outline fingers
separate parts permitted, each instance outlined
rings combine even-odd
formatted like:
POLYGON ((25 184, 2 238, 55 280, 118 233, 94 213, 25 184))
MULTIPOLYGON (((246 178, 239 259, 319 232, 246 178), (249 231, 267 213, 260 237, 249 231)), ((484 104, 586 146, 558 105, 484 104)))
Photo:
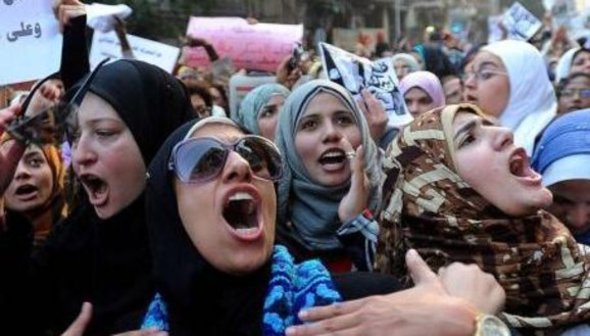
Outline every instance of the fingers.
POLYGON ((0 135, 2 135, 7 126, 21 113, 21 108, 20 104, 15 106, 10 106, 6 108, 0 110, 0 135))
POLYGON ((411 276, 416 286, 422 284, 427 284, 439 282, 437 276, 429 267, 426 263, 417 252, 416 250, 410 249, 406 254, 406 263, 411 276))
POLYGON ((82 336, 87 326, 91 319, 92 313, 92 305, 88 302, 84 302, 81 309, 80 313, 76 319, 70 326, 61 336, 82 336))
POLYGON ((360 299, 358 300, 348 301, 344 303, 335 303, 331 305, 319 307, 308 309, 302 311, 298 313, 299 318, 303 321, 308 322, 318 321, 326 319, 344 315, 349 314, 361 308, 365 303, 365 299, 360 299))

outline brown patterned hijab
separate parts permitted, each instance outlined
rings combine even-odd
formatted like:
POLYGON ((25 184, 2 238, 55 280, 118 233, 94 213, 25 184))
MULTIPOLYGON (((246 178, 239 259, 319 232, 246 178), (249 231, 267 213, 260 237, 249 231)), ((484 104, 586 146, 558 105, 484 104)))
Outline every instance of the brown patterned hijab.
POLYGON ((403 277, 407 275, 403 257, 408 248, 417 249, 434 271, 454 261, 478 264, 484 271, 493 274, 506 291, 507 298, 504 318, 512 327, 536 329, 552 332, 566 325, 590 319, 590 280, 588 276, 590 261, 563 224, 542 209, 533 215, 517 218, 509 216, 491 204, 468 185, 457 173, 453 159, 454 155, 452 122, 457 112, 468 112, 484 116, 479 108, 470 104, 461 104, 433 110, 420 116, 404 129, 387 150, 383 163, 386 178, 383 187, 384 202, 381 217, 381 228, 376 267, 383 272, 403 277))

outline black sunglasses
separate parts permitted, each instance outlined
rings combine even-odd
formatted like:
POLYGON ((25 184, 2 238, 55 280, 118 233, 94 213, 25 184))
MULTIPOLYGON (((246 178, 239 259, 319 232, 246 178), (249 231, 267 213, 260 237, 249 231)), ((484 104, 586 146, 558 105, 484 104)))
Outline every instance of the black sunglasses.
MULTIPOLYGON (((6 129, 7 133, 15 139, 28 145, 32 143, 39 145, 51 143, 56 144, 60 144, 65 139, 71 143, 72 136, 77 126, 77 111, 94 78, 102 66, 111 59, 108 58, 101 61, 76 92, 69 102, 61 102, 32 115, 22 115, 15 119, 6 129)), ((33 96, 38 89, 42 86, 44 82, 51 78, 47 78, 40 82, 37 86, 29 95, 22 106, 29 106, 33 96)))
POLYGON ((214 138, 209 137, 199 138, 190 138, 179 143, 173 148, 168 166, 169 170, 174 171, 182 183, 190 183, 205 182, 213 179, 222 171, 230 151, 235 151, 248 162, 254 175, 265 180, 278 181, 282 175, 282 159, 278 149, 270 140, 256 135, 247 135, 230 144, 224 143, 214 138))

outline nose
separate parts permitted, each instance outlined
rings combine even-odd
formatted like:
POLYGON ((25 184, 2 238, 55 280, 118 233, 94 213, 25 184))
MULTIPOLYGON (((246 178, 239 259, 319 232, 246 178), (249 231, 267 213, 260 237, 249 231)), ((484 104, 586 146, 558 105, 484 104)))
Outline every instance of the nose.
POLYGON ((493 133, 494 131, 493 145, 495 150, 501 150, 513 144, 514 142, 514 136, 511 130, 507 128, 503 127, 495 126, 489 127, 493 133))
POLYGON ((97 155, 92 146, 89 140, 82 136, 81 136, 74 145, 72 143, 72 160, 76 165, 83 166, 87 166, 93 164, 97 159, 97 155))
POLYGON ((29 178, 31 175, 30 171, 26 164, 21 160, 17 166, 17 168, 14 175, 14 179, 16 180, 20 180, 29 178))
POLYGON ((324 126, 323 143, 330 142, 338 142, 342 139, 342 135, 337 127, 331 122, 326 122, 324 126))
POLYGON ((247 182, 251 181, 252 177, 252 173, 251 168, 248 162, 240 155, 234 151, 230 151, 227 158, 222 174, 223 181, 227 183, 230 182, 247 182))

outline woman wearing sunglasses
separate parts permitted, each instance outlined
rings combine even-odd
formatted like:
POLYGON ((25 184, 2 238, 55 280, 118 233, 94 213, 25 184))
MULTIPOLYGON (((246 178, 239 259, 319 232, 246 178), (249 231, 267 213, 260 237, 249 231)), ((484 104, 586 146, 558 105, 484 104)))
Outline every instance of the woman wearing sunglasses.
POLYGON ((388 150, 384 161, 387 177, 383 186, 384 198, 380 236, 380 250, 375 262, 382 271, 400 276, 406 275, 403 257, 407 249, 417 249, 434 271, 455 261, 478 265, 485 272, 492 273, 506 292, 506 305, 501 317, 512 327, 522 331, 523 335, 559 335, 566 329, 589 320, 590 312, 587 290, 590 270, 587 246, 577 244, 569 230, 556 218, 542 210, 553 202, 551 192, 542 185, 541 175, 532 170, 524 148, 515 144, 512 132, 491 122, 479 108, 470 104, 461 104, 430 111, 414 120, 388 150))
MULTIPOLYGON (((5 232, 0 237, 0 245, 3 250, 2 269, 7 271, 2 278, 9 285, 1 286, 3 298, 14 299, 19 306, 25 305, 26 324, 17 334, 35 335, 43 331, 62 332, 76 318, 84 301, 91 302, 94 308, 85 335, 104 335, 137 329, 146 305, 153 295, 150 256, 144 212, 144 192, 146 167, 166 137, 177 127, 191 118, 192 110, 189 99, 182 84, 175 78, 156 67, 139 61, 121 60, 98 68, 87 78, 74 86, 67 96, 80 105, 72 134, 72 164, 77 177, 84 189, 81 204, 72 210, 71 214, 53 230, 44 247, 30 260, 23 258, 23 251, 14 252, 10 234, 5 232)), ((11 300, 2 300, 1 304, 10 306, 11 300)))
POLYGON ((379 152, 371 137, 364 115, 350 94, 341 86, 325 80, 314 80, 299 87, 289 96, 280 115, 276 138, 276 143, 285 159, 284 177, 280 180, 278 207, 279 214, 278 240, 287 246, 298 260, 320 257, 331 271, 370 270, 372 263, 373 245, 376 241, 377 225, 372 219, 372 214, 378 209, 380 198, 379 185, 380 181, 379 152))
POLYGON ((524 147, 528 155, 532 155, 536 136, 546 127, 556 114, 557 110, 557 102, 553 87, 548 77, 546 65, 540 52, 532 45, 522 41, 506 40, 487 45, 480 50, 471 62, 465 66, 465 101, 473 103, 481 107, 486 114, 498 120, 501 125, 510 128, 514 133, 515 143, 524 147))
MULTIPOLYGON (((146 196, 146 215, 153 254, 153 261, 158 293, 151 303, 142 328, 168 331, 172 335, 285 335, 287 327, 301 323, 298 314, 302 309, 377 294, 389 293, 396 289, 396 279, 381 274, 356 272, 332 277, 318 260, 296 263, 286 247, 275 245, 277 182, 281 177, 283 166, 281 156, 273 143, 259 136, 246 134, 229 118, 210 117, 193 124, 183 126, 170 136, 150 165, 146 196)), ((415 254, 409 257, 410 268, 416 277, 431 280, 407 295, 430 298, 417 306, 445 317, 437 320, 435 324, 443 330, 442 335, 468 334, 473 327, 473 318, 468 304, 434 288, 442 289, 442 285, 415 254)), ((408 324, 423 330, 432 326, 410 318, 408 311, 398 312, 408 324)), ((405 296, 399 296, 400 304, 405 296)))

